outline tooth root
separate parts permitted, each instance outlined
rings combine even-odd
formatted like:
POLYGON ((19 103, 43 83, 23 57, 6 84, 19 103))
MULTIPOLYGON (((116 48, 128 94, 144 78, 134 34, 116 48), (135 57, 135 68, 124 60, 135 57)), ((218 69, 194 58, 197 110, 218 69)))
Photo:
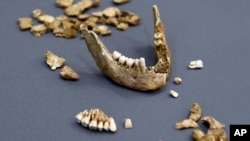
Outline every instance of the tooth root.
POLYGON ((119 59, 119 58, 121 55, 122 54, 117 51, 114 51, 112 55, 115 60, 119 59))
POLYGON ((110 124, 109 129, 111 132, 116 132, 117 130, 116 124, 113 118, 111 116, 109 119, 110 124))
POLYGON ((134 65, 135 60, 131 58, 128 58, 126 61, 126 65, 130 67, 132 67, 133 63, 134 65))
POLYGON ((107 131, 109 131, 109 126, 110 128, 109 121, 108 120, 104 122, 104 124, 103 129, 107 131))
POLYGON ((97 125, 97 120, 94 119, 90 121, 92 122, 89 123, 89 129, 91 129, 96 130, 98 126, 97 125))
POLYGON ((128 58, 122 55, 119 59, 119 61, 122 65, 123 64, 126 62, 127 59, 128 58))

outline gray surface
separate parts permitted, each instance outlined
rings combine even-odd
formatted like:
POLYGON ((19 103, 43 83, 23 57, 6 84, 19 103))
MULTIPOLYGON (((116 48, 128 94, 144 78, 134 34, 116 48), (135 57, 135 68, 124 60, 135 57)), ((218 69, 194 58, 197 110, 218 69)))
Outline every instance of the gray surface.
MULTIPOLYGON (((137 13, 142 18, 140 26, 132 27, 123 33, 112 28, 113 36, 101 37, 104 43, 111 51, 117 50, 129 57, 137 58, 144 56, 148 65, 153 65, 155 61, 152 38, 153 24, 151 8, 152 4, 158 4, 166 29, 168 42, 172 53, 172 72, 167 86, 157 91, 146 93, 132 90, 119 86, 100 74, 83 41, 79 38, 69 40, 55 37, 50 33, 40 38, 36 38, 28 32, 20 32, 17 27, 17 18, 24 16, 30 16, 32 9, 41 8, 47 13, 54 15, 60 15, 64 11, 54 6, 55 0, 46 1, 24 0, 1 1, 0 8, 1 19, 0 26, 1 37, 0 66, 0 140, 11 141, 23 140, 30 141, 58 140, 63 141, 73 140, 96 141, 105 140, 122 141, 135 140, 156 141, 160 139, 167 141, 191 140, 192 129, 178 131, 174 128, 175 122, 186 118, 190 107, 193 102, 199 102, 205 115, 210 115, 225 123, 227 133, 231 124, 250 124, 249 103, 249 73, 250 67, 249 63, 250 45, 249 37, 250 33, 250 1, 246 0, 237 1, 233 0, 211 0, 207 1, 195 0, 147 0, 147 2, 140 0, 134 0, 130 3, 120 6, 119 8, 137 13), (116 134, 94 132, 77 125, 74 118, 75 114, 85 109, 95 107, 103 109, 108 115, 112 115, 117 122, 118 130, 116 134), (48 49, 65 58, 68 64, 74 68, 81 76, 80 81, 64 81, 59 76, 59 70, 52 71, 48 68, 43 59, 43 54, 48 49), (203 59, 205 67, 201 70, 189 70, 186 65, 193 59, 203 59), (123 119, 129 117, 133 120, 134 128, 129 130, 123 129, 123 119), (180 95, 176 100, 168 95, 171 88, 178 91, 180 95), (178 86, 171 83, 175 76, 180 76, 184 83, 178 86)), ((88 12, 112 5, 111 0, 101 1, 101 6, 88 12)), ((205 129, 204 125, 200 123, 200 128, 205 129)))

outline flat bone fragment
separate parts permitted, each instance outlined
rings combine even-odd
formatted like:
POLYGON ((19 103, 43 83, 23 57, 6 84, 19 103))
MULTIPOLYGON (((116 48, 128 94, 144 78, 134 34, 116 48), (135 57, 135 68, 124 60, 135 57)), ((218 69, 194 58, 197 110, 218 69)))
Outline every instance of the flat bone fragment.
POLYGON ((189 114, 189 119, 191 119, 195 121, 198 121, 200 119, 202 110, 201 109, 200 105, 197 103, 193 103, 190 109, 189 114))
POLYGON ((160 34, 161 36, 156 38, 153 36, 155 41, 159 41, 162 43, 155 45, 155 49, 157 57, 157 62, 155 66, 151 66, 147 67, 144 58, 138 59, 132 59, 135 61, 129 61, 129 64, 120 62, 126 60, 130 57, 124 57, 120 59, 114 59, 112 54, 103 43, 99 38, 96 33, 87 29, 82 30, 83 37, 88 48, 88 49, 96 63, 96 64, 101 72, 110 78, 115 82, 123 86, 134 89, 139 90, 145 91, 154 90, 158 89, 166 85, 166 81, 169 76, 170 70, 170 53, 165 36, 165 32, 163 23, 161 22, 160 15, 158 9, 155 4, 152 9, 153 9, 154 21, 154 34, 160 34), (133 65, 130 63, 133 62, 133 65))
POLYGON ((131 25, 135 25, 139 24, 140 21, 140 17, 134 13, 126 11, 121 11, 119 17, 118 16, 118 21, 121 22, 127 23, 131 25))
POLYGON ((46 33, 47 29, 47 27, 43 24, 40 24, 32 26, 30 30, 31 32, 34 36, 39 37, 46 33))
POLYGON ((44 13, 41 9, 36 9, 32 11, 32 17, 36 19, 40 16, 45 14, 44 13))
POLYGON ((198 124, 194 121, 191 119, 183 119, 185 120, 176 123, 175 127, 176 129, 191 128, 197 128, 198 126, 198 124))
POLYGON ((66 8, 65 11, 64 11, 67 16, 76 16, 80 14, 87 9, 93 6, 93 4, 94 4, 92 0, 80 0, 80 1, 66 8))
POLYGON ((117 29, 122 30, 127 30, 128 28, 128 24, 126 23, 121 23, 123 22, 120 23, 117 25, 116 26, 117 29))
POLYGON ((197 129, 193 130, 192 135, 192 139, 193 137, 194 141, 228 141, 228 138, 226 133, 224 129, 225 125, 221 123, 212 117, 211 116, 207 116, 202 118, 203 121, 208 123, 209 125, 209 129, 208 127, 207 133, 203 133, 203 131, 199 129, 197 129))
POLYGON ((51 70, 55 70, 60 67, 64 66, 65 62, 65 59, 61 57, 60 57, 48 50, 45 52, 45 59, 46 63, 50 66, 51 70))
POLYGON ((66 65, 61 69, 60 74, 60 76, 64 79, 71 80, 75 80, 79 79, 79 76, 77 72, 73 70, 70 66, 66 65))
POLYGON ((24 18, 19 18, 18 21, 20 31, 21 30, 26 30, 30 29, 33 25, 32 19, 28 17, 22 17, 24 18))
POLYGON ((120 10, 116 7, 110 6, 112 7, 108 7, 103 10, 103 15, 107 17, 114 17, 120 15, 120 10))
POLYGON ((68 7, 72 5, 74 0, 56 0, 56 6, 64 8, 68 7))
POLYGON ((82 124, 82 126, 87 127, 91 130, 96 130, 101 131, 105 130, 106 131, 116 132, 117 131, 117 127, 114 118, 112 117, 107 116, 101 109, 95 108, 90 108, 92 109, 87 109, 82 112, 78 113, 75 117, 77 123, 82 124))
POLYGON ((188 66, 190 69, 202 69, 203 67, 203 61, 201 60, 193 60, 192 62, 191 60, 188 66))
POLYGON ((129 2, 131 0, 113 0, 113 3, 118 4, 123 4, 129 2))
POLYGON ((46 15, 42 15, 38 17, 38 19, 39 21, 44 23, 47 24, 54 22, 55 18, 53 16, 45 14, 46 15))

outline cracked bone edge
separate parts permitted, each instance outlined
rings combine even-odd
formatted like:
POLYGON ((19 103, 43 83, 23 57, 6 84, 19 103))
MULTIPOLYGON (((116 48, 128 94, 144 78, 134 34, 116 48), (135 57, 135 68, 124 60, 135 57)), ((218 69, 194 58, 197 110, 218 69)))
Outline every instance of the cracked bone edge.
POLYGON ((130 61, 127 65, 126 61, 128 57, 123 56, 125 55, 114 54, 115 57, 120 59, 115 59, 111 56, 113 56, 97 35, 97 34, 92 31, 90 31, 86 28, 82 29, 82 34, 89 51, 93 58, 100 71, 120 85, 130 88, 138 90, 145 91, 155 90, 160 88, 166 85, 166 81, 169 76, 170 70, 170 51, 168 47, 167 42, 165 38, 165 32, 163 23, 161 21, 159 12, 157 7, 155 4, 152 9, 154 18, 154 34, 161 34, 162 36, 153 39, 161 42, 161 44, 156 44, 155 49, 157 56, 157 62, 155 66, 147 67, 144 58, 139 59, 135 59, 135 61, 130 61), (132 62, 134 62, 134 65, 131 65, 132 62))
POLYGON ((194 61, 190 61, 188 67, 191 69, 201 69, 205 66, 203 66, 203 61, 201 60, 192 60, 194 61))
POLYGON ((203 117, 202 119, 204 122, 208 122, 209 126, 209 127, 206 134, 202 131, 199 129, 197 129, 193 130, 192 134, 192 138, 196 141, 218 141, 216 140, 221 141, 227 141, 228 139, 226 132, 224 129, 225 125, 221 123, 212 117, 210 116, 205 116, 207 117, 203 117))
POLYGON ((191 128, 197 128, 198 126, 198 124, 194 121, 191 119, 185 119, 181 121, 176 123, 175 127, 176 129, 191 128))
POLYGON ((177 92, 174 90, 170 90, 170 92, 169 92, 172 97, 177 98, 179 96, 178 92, 177 92))
POLYGON ((79 79, 79 76, 77 72, 73 70, 70 66, 66 65, 61 69, 60 74, 60 75, 63 79, 70 80, 75 80, 79 79))
POLYGON ((124 128, 129 129, 133 127, 132 122, 133 121, 129 118, 126 118, 124 121, 124 128))
POLYGON ((45 52, 45 59, 46 63, 50 66, 51 70, 55 70, 60 67, 64 66, 65 62, 65 59, 61 57, 60 57, 48 50, 45 52))

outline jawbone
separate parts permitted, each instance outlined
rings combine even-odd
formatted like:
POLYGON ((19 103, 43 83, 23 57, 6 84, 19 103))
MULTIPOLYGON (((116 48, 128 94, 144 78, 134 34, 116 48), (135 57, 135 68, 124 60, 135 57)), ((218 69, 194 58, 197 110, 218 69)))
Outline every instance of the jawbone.
POLYGON ((100 71, 117 83, 126 87, 138 90, 146 91, 151 90, 155 90, 162 87, 166 85, 166 81, 169 76, 171 63, 170 58, 171 57, 170 53, 165 36, 164 27, 163 23, 161 21, 159 12, 157 6, 153 4, 154 26, 154 43, 157 60, 158 60, 155 66, 151 66, 147 67, 145 61, 143 57, 136 59, 129 58, 116 51, 112 53, 107 49, 103 43, 95 33, 86 29, 82 29, 83 36, 89 51, 94 59, 100 71))

